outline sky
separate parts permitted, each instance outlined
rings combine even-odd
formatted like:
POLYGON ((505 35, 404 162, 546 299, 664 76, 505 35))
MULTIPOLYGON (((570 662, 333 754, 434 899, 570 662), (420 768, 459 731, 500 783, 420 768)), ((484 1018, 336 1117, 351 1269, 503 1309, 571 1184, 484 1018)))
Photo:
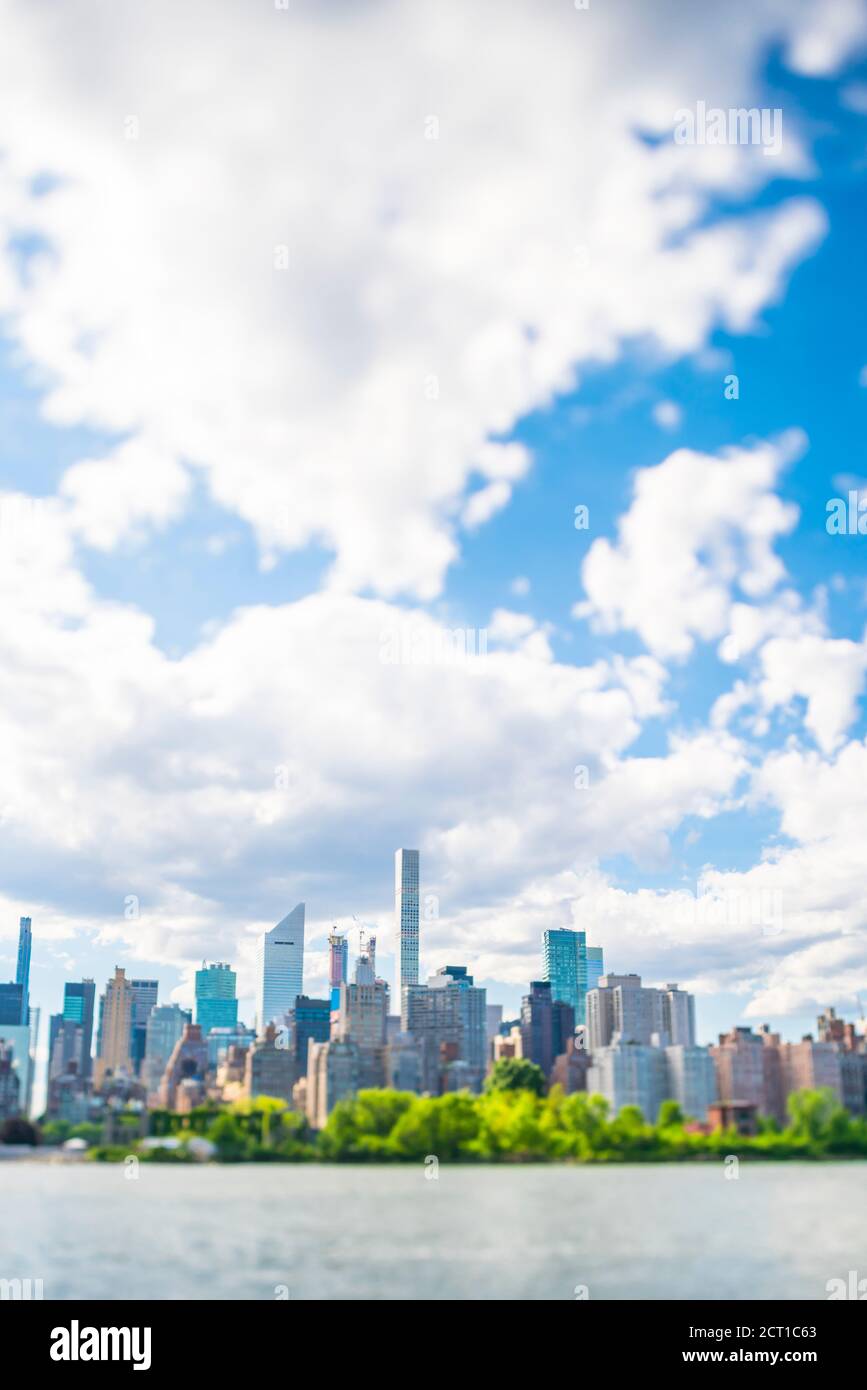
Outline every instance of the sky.
POLYGON ((828 533, 829 501, 866 495, 867 345, 864 340, 867 131, 867 7, 858 0, 738 0, 726 6, 551 0, 256 4, 0 0, 0 598, 0 976, 13 976, 19 914, 33 916, 31 1003, 58 1011, 66 979, 158 976, 162 999, 191 1003, 192 974, 204 958, 237 966, 242 1017, 252 1020, 254 938, 303 899, 307 905, 306 991, 324 991, 329 928, 377 930, 379 969, 393 981, 393 854, 400 845, 422 851, 422 972, 464 963, 509 1017, 541 965, 541 931, 571 924, 603 948, 606 968, 695 991, 700 1041, 736 1024, 768 1023, 794 1039, 828 1006, 857 1017, 867 986, 865 883, 867 535, 828 533), (776 142, 682 141, 683 113, 764 109, 776 142))

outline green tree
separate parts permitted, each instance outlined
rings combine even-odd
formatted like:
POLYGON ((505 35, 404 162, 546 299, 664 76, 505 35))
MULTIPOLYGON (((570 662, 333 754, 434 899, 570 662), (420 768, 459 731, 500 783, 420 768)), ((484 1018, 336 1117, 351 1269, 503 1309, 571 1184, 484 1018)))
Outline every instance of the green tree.
POLYGON ((656 1123, 660 1129, 680 1127, 684 1124, 685 1117, 682 1109, 677 1101, 669 1099, 661 1103, 656 1123))
POLYGON ((540 1067, 526 1059, 506 1058, 496 1062, 486 1080, 485 1091, 527 1091, 541 1097, 545 1094, 546 1084, 544 1074, 540 1067))

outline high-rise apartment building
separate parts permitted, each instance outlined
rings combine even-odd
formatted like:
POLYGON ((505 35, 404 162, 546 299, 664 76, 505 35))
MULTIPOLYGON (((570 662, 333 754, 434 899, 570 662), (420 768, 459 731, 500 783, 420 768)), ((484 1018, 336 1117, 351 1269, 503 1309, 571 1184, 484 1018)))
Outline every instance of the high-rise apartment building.
POLYGON ((783 1085, 787 1095, 796 1090, 829 1088, 837 1099, 842 1102, 843 1098, 841 1056, 836 1044, 829 1042, 817 1042, 810 1036, 806 1036, 798 1043, 784 1043, 780 1048, 783 1085))
POLYGON ((260 936, 257 947, 256 982, 256 1027, 261 1032, 269 1022, 281 1023, 283 1016, 294 1009, 296 998, 303 993, 303 973, 305 918, 305 905, 302 901, 274 927, 260 936))
POLYGON ((694 998, 675 984, 668 984, 662 988, 643 987, 640 976, 634 974, 622 975, 609 974, 600 977, 596 988, 587 993, 587 1047, 592 1053, 611 1044, 618 1035, 621 1041, 649 1045, 655 1040, 660 1045, 693 1045, 695 1041, 694 998))
POLYGON ((637 1105, 648 1122, 656 1122, 660 1105, 667 1098, 668 1082, 665 1051, 658 1047, 619 1040, 611 1045, 594 1050, 587 1076, 588 1092, 601 1094, 608 1100, 612 1115, 617 1116, 626 1105, 637 1105))
POLYGON ((235 1028, 238 1020, 238 1002, 236 996, 236 974, 228 963, 209 963, 204 962, 195 975, 195 1021, 201 1028, 205 1036, 214 1028, 235 1028))
POLYGON ((728 1105, 739 1103, 756 1106, 758 1113, 770 1115, 781 1121, 785 1118, 785 1092, 782 1076, 780 1049, 780 1036, 764 1028, 755 1033, 749 1026, 741 1026, 719 1036, 719 1044, 708 1049, 714 1061, 719 1101, 728 1105))
POLYGON ((686 1116, 702 1122, 706 1121, 708 1109, 718 1098, 715 1067, 708 1048, 680 1043, 665 1047, 668 1084, 666 1097, 677 1101, 686 1116))
POLYGON ((397 938, 397 1002, 401 1010, 404 1029, 407 1025, 403 1007, 403 992, 408 985, 416 986, 419 981, 419 851, 414 849, 398 849, 395 853, 395 923, 397 938))
POLYGON ((658 991, 660 998, 662 1031, 661 1040, 664 1046, 680 1046, 691 1047, 695 1045, 695 1003, 694 996, 678 988, 677 984, 668 983, 658 991))

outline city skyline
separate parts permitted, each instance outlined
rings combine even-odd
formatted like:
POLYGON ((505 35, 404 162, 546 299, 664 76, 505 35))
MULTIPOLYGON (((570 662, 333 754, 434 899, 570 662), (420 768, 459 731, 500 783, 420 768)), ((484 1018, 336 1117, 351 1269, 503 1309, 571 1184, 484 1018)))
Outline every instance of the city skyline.
MULTIPOLYGON (((177 1043, 185 1021, 199 1025, 203 1044, 211 1030, 239 1039, 261 1037, 268 1024, 279 1027, 302 999, 309 1010, 328 1009, 332 1041, 373 1043, 375 1034, 385 1043, 388 1018, 413 1031, 424 1027, 417 1009, 428 995, 434 1003, 440 983, 460 983, 481 1000, 480 1021, 485 1014, 487 991, 475 989, 467 966, 443 965, 419 985, 419 947, 429 945, 419 930, 418 907, 422 894, 419 851, 395 851, 394 935, 399 949, 409 920, 414 979, 399 999, 373 967, 377 937, 359 924, 353 976, 349 977, 350 937, 333 927, 329 937, 329 982, 323 1001, 313 997, 304 972, 304 903, 256 939, 257 1010, 250 1022, 239 1017, 235 970, 229 962, 203 962, 195 974, 195 998, 191 1011, 158 997, 159 980, 128 979, 124 967, 117 967, 99 994, 97 1022, 94 1032, 95 985, 92 979, 65 983, 62 1013, 50 1013, 47 1049, 39 1047, 28 1065, 28 1087, 38 1109, 43 1094, 41 1076, 46 1061, 55 1069, 75 1058, 77 1072, 87 1078, 93 1070, 97 1088, 112 1071, 153 1076, 154 1060, 145 1057, 151 1026, 171 1029, 165 1036, 177 1043), (93 1058, 87 1042, 94 1036, 93 1058)), ((708 1047, 697 1036, 695 996, 671 983, 647 987, 636 973, 619 974, 604 963, 604 946, 587 943, 587 933, 565 927, 542 932, 539 955, 542 976, 555 1009, 568 1006, 558 1044, 547 1046, 544 1070, 548 1071, 573 1027, 577 1029, 590 1055, 603 1048, 608 1057, 590 1067, 594 1082, 614 1088, 618 1070, 616 1042, 646 1045, 659 1035, 659 1046, 703 1053, 708 1066, 708 1047)), ((668 1073, 658 1070, 654 1056, 640 1064, 638 1052, 631 1054, 631 1065, 649 1067, 639 1083, 651 1094, 675 1075, 682 1090, 688 1091, 684 1058, 667 1060, 668 1073)), ((25 987, 32 955, 32 919, 21 917, 16 989, 25 987)), ((517 1023, 504 1018, 503 1001, 492 1000, 504 1035, 532 1018, 533 993, 544 986, 530 978, 517 1023)), ((480 1053, 470 1052, 474 1060, 468 1075, 483 1075, 480 1053)), ((152 1054, 166 1059, 167 1043, 152 1043, 152 1054)), ((698 1077, 690 1094, 705 1095, 707 1082, 698 1077)), ((6 995, 9 1020, 16 1006, 15 995, 6 995)), ((376 1069, 364 1084, 379 1085, 376 1069)), ((638 1072, 627 1085, 639 1086, 638 1072)), ((39 1009, 31 1015, 38 1030, 39 1009)), ((779 1036, 763 1024, 766 1036, 779 1036)))

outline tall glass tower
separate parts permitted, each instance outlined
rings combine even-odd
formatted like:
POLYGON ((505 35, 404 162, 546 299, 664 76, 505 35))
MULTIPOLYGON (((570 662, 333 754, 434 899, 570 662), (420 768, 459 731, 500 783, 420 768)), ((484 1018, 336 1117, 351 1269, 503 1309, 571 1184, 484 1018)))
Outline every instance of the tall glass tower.
POLYGON ((236 975, 229 964, 223 963, 208 964, 203 962, 202 968, 195 973, 195 992, 196 1008, 195 1021, 201 1028, 204 1037, 214 1028, 234 1028, 237 1024, 238 1003, 236 996, 236 975))
POLYGON ((412 849, 398 849, 395 853, 395 923, 398 936, 397 1002, 401 1010, 404 986, 419 984, 419 851, 412 849))
POLYGON ((544 978, 551 984, 552 1001, 563 1001, 574 1009, 576 1025, 586 1023, 586 996, 588 989, 594 988, 603 971, 602 947, 586 947, 586 933, 566 928, 546 930, 543 934, 544 978))
POLYGON ((283 1015, 294 1008, 296 998, 303 993, 303 966, 305 919, 305 906, 302 901, 275 927, 260 936, 257 946, 256 985, 256 1025, 260 1034, 269 1022, 282 1022, 283 1015))
POLYGON ((91 1049, 92 1045, 95 993, 95 982, 91 979, 84 979, 79 982, 68 982, 64 985, 63 1020, 79 1025, 82 1031, 80 1040, 81 1050, 79 1061, 79 1075, 86 1079, 90 1078, 92 1071, 91 1049))
POLYGON ((20 1025, 25 1026, 29 1020, 29 979, 32 941, 31 917, 21 917, 19 923, 19 936, 16 978, 16 982, 22 989, 20 1025))

